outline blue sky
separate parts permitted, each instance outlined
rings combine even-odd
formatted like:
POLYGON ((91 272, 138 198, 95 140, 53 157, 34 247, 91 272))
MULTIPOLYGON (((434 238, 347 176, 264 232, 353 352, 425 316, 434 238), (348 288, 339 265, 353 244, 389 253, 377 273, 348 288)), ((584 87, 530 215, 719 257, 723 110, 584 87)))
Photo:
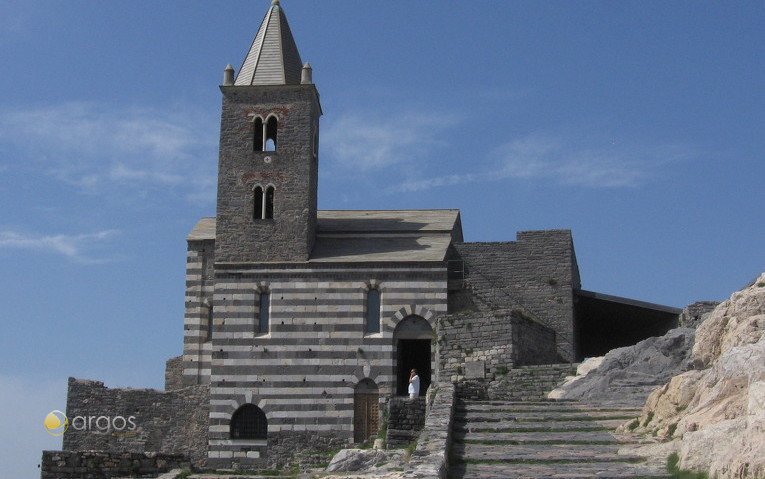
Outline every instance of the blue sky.
MULTIPOLYGON (((723 299, 764 270, 765 204, 765 66, 762 33, 765 29, 764 2, 491 2, 397 1, 373 2, 285 0, 283 4, 304 61, 311 61, 325 114, 322 120, 319 204, 325 209, 461 208, 466 241, 513 240, 518 229, 572 228, 584 288, 678 307, 697 299, 723 299)), ((0 415, 2 448, 0 460, 10 477, 36 478, 40 449, 61 446, 44 432, 40 422, 50 409, 64 409, 67 376, 100 379, 113 386, 162 386, 164 360, 181 352, 186 233, 200 216, 213 215, 221 80, 226 63, 239 67, 269 1, 201 2, 29 2, 0 0, 0 204, 0 285, 5 293, 0 340, 0 415)))

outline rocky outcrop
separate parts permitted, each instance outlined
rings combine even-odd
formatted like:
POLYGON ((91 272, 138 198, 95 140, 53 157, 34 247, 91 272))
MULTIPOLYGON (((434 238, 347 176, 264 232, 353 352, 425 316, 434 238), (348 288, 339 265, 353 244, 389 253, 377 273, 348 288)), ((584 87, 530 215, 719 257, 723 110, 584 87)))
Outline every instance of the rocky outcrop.
POLYGON ((567 378, 566 382, 547 396, 551 399, 575 399, 593 403, 604 402, 629 406, 642 406, 650 393, 667 382, 672 376, 689 369, 691 348, 694 342, 695 330, 690 328, 677 328, 660 337, 648 338, 632 346, 614 349, 602 357, 588 359, 578 366, 576 376, 567 378))
POLYGON ((690 359, 695 369, 673 377, 667 384, 651 394, 646 403, 638 424, 633 423, 627 427, 673 441, 672 446, 680 456, 680 468, 709 473, 711 477, 728 478, 765 477, 765 273, 750 286, 732 295, 730 299, 720 304, 699 327, 690 359))
POLYGON ((387 451, 376 449, 343 449, 336 454, 332 459, 326 469, 327 472, 355 472, 359 471, 370 472, 378 472, 386 470, 391 466, 396 467, 400 466, 403 458, 403 451, 387 451))

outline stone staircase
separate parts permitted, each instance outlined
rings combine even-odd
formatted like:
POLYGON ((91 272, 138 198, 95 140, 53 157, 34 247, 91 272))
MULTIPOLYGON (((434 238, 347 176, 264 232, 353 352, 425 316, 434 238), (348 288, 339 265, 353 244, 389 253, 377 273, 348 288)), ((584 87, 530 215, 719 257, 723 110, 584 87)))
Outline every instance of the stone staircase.
POLYGON ((459 401, 455 410, 452 448, 450 462, 450 476, 454 478, 595 478, 669 478, 663 464, 647 464, 643 458, 631 455, 619 455, 618 450, 631 442, 628 436, 618 437, 612 432, 617 426, 641 414, 639 409, 620 406, 598 406, 568 401, 459 401))

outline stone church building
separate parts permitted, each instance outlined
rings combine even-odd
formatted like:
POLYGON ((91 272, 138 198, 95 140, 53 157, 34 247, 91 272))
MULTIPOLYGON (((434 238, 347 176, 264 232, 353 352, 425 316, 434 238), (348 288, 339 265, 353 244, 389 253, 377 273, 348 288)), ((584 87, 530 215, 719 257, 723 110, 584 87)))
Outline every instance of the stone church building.
POLYGON ((525 231, 509 242, 465 243, 459 210, 319 210, 317 205, 321 104, 309 63, 303 64, 282 6, 273 0, 238 71, 227 66, 223 78, 216 217, 201 218, 188 235, 182 357, 168 361, 168 392, 117 393, 96 382, 70 380, 67 415, 98 405, 94 398, 143 412, 143 431, 131 439, 87 436, 72 430, 65 435, 64 450, 103 449, 154 450, 185 453, 208 468, 261 467, 267 458, 303 449, 326 449, 366 440, 377 432, 389 397, 406 394, 409 371, 416 367, 422 380, 422 396, 433 381, 490 381, 514 367, 532 364, 571 363, 666 331, 675 325, 680 310, 583 290, 570 230, 525 231), (157 403, 174 418, 184 414, 184 425, 162 423, 157 403))

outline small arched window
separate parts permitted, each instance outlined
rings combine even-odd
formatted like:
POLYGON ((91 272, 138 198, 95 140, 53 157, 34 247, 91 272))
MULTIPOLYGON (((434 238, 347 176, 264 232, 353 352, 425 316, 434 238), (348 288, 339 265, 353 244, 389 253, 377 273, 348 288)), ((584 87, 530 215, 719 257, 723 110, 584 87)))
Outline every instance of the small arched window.
POLYGON ((274 198, 275 190, 274 186, 268 186, 265 193, 265 197, 264 218, 267 219, 273 219, 274 211, 274 198))
POLYGON ((254 121, 253 132, 253 150, 257 152, 263 151, 264 141, 264 128, 263 121, 260 117, 256 117, 254 121))
POLYGON ((253 190, 253 219, 258 220, 263 219, 264 215, 264 192, 262 187, 258 185, 253 190))
POLYGON ((207 318, 206 316, 207 324, 207 336, 206 341, 209 341, 208 342, 212 340, 213 330, 213 309, 212 305, 208 305, 207 308, 207 318))
POLYGON ((366 311, 365 334, 380 333, 380 308, 381 304, 380 291, 374 287, 367 292, 366 311))
POLYGON ((232 416, 230 426, 230 439, 267 439, 267 419, 265 413, 258 407, 252 404, 245 404, 236 410, 232 416))
POLYGON ((261 292, 259 295, 258 313, 256 319, 256 334, 269 334, 270 318, 270 293, 266 292, 261 292))
POLYGON ((277 147, 277 139, 278 121, 276 116, 270 116, 267 121, 265 129, 265 136, 264 151, 276 151, 277 147))

